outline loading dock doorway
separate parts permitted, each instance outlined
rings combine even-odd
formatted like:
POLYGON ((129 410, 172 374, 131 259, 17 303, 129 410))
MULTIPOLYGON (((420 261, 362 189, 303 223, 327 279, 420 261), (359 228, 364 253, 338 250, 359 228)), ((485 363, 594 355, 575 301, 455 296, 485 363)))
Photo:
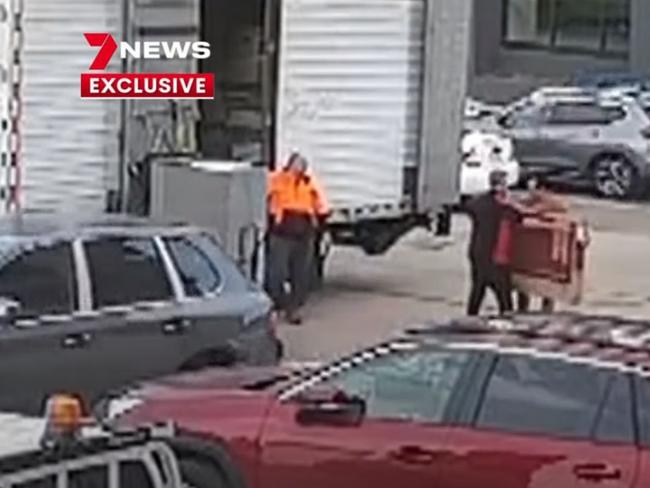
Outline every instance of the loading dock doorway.
POLYGON ((279 30, 279 0, 202 0, 201 11, 201 38, 212 45, 212 57, 201 62, 200 72, 215 73, 216 95, 214 100, 202 101, 199 133, 201 153, 208 159, 252 161, 273 165, 275 108, 277 85, 277 42, 279 30))

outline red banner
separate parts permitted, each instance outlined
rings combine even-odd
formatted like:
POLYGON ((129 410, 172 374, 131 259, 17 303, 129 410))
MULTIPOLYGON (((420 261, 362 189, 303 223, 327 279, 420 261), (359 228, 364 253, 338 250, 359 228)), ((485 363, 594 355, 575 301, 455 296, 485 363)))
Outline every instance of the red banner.
POLYGON ((84 73, 81 77, 81 97, 99 99, 128 99, 139 98, 162 99, 213 99, 215 88, 213 74, 126 74, 104 73, 100 74, 84 73))

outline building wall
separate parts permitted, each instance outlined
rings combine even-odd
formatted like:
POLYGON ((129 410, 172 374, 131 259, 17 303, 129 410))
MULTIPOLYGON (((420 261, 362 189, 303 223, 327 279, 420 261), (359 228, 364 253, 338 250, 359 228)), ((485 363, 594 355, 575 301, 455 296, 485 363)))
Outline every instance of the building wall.
POLYGON ((633 70, 637 72, 650 75, 650 1, 646 0, 632 0, 632 10, 631 14, 632 22, 630 63, 633 70))
POLYGON ((499 60, 499 55, 502 33, 503 0, 474 0, 474 24, 475 36, 474 65, 475 73, 479 75, 492 72, 498 64, 499 60))
POLYGON ((565 53, 561 53, 537 49, 504 46, 502 41, 504 36, 504 17, 506 0, 474 0, 474 37, 473 74, 470 91, 473 95, 500 101, 520 95, 542 80, 546 82, 561 82, 571 75, 582 70, 594 70, 613 71, 630 69, 650 74, 650 21, 641 21, 638 19, 650 19, 650 0, 633 0, 631 16, 632 22, 629 59, 622 57, 601 57, 597 55, 565 53))

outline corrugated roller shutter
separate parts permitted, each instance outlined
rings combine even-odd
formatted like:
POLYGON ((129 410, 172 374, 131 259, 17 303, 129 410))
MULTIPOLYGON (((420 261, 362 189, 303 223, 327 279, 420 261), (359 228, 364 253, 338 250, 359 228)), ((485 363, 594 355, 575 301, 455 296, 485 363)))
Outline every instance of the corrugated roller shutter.
POLYGON ((100 210, 104 209, 106 190, 118 164, 118 152, 119 102, 82 100, 80 96, 79 78, 82 72, 87 72, 97 50, 86 45, 83 32, 112 32, 119 40, 120 20, 120 2, 116 0, 29 0, 25 2, 23 59, 24 73, 22 92, 24 107, 22 123, 23 143, 22 162, 22 206, 27 209, 86 210, 100 210))
POLYGON ((0 153, 3 154, 9 152, 9 140, 8 135, 10 131, 10 113, 9 104, 11 97, 11 92, 10 71, 12 64, 12 44, 11 40, 13 29, 11 20, 10 5, 8 1, 0 0, 0 153))
POLYGON ((358 208, 376 205, 384 208, 404 203, 404 167, 417 166, 419 157, 422 83, 423 40, 425 12, 424 0, 283 0, 280 66, 280 82, 277 133, 278 137, 277 157, 283 162, 291 150, 296 149, 306 154, 323 183, 335 208, 358 208))
POLYGON ((13 182, 13 174, 12 167, 15 162, 16 139, 14 120, 16 116, 16 107, 14 97, 14 86, 17 73, 15 62, 15 42, 16 22, 19 4, 12 0, 0 0, 0 215, 9 210, 11 203, 11 186, 13 182))

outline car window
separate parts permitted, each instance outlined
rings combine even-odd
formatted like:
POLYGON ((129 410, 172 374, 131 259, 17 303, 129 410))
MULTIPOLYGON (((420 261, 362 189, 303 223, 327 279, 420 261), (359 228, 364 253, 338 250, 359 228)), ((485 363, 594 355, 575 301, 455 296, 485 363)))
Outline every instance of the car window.
POLYGON ((12 488, 57 488, 57 483, 55 475, 27 482, 12 485, 12 488))
POLYGON ((554 125, 572 125, 607 124, 616 120, 616 116, 625 116, 624 112, 616 111, 618 108, 612 107, 605 109, 595 104, 559 104, 552 107, 549 113, 547 123, 554 125))
POLYGON ((519 433, 536 434, 575 438, 591 438, 598 418, 599 408, 606 396, 611 377, 609 372, 582 365, 555 360, 503 355, 498 360, 494 371, 491 376, 478 414, 477 425, 481 427, 519 433))
POLYGON ((469 353, 454 351, 421 350, 380 357, 346 371, 329 381, 326 385, 347 394, 360 397, 366 400, 367 418, 407 420, 436 423, 442 421, 453 392, 463 369, 469 359, 469 353))
POLYGON ((194 244, 214 263, 218 263, 219 268, 218 270, 224 281, 230 291, 245 290, 251 289, 254 285, 242 274, 240 269, 235 263, 222 249, 219 245, 217 240, 213 235, 206 233, 201 233, 192 237, 194 244))
POLYGON ((640 431, 641 444, 646 448, 650 448, 650 378, 646 377, 641 377, 636 380, 637 404, 637 415, 640 431))
POLYGON ((60 243, 49 247, 41 247, 31 251, 27 251, 10 260, 0 268, 0 296, 13 299, 20 303, 20 316, 36 316, 46 314, 69 314, 76 308, 76 281, 71 246, 67 243, 60 243))
MULTIPOLYGON (((74 471, 68 473, 69 478, 68 483, 69 488, 109 488, 108 477, 108 470, 107 466, 97 466, 74 471)), ((129 485, 121 485, 125 487, 129 485)))
POLYGON ((85 243, 93 290, 94 304, 95 308, 99 308, 122 305, 140 302, 149 302, 169 300, 172 296, 172 290, 162 260, 153 240, 148 238, 133 238, 111 237, 85 243))
POLYGON ((622 107, 602 107, 608 122, 612 122, 624 119, 627 114, 626 110, 622 107))
POLYGON ((610 382, 608 386, 605 398, 601 405, 595 425, 594 440, 601 442, 609 442, 634 443, 634 427, 632 403, 631 388, 631 381, 627 375, 620 374, 616 374, 611 377, 610 382))
POLYGON ((539 107, 527 107, 515 110, 502 119, 503 120, 502 125, 507 128, 532 128, 538 126, 541 120, 541 115, 539 107))
POLYGON ((202 248, 196 236, 185 236, 183 237, 174 237, 165 239, 168 248, 184 286, 185 292, 188 296, 195 297, 202 296, 217 291, 222 283, 222 277, 217 269, 216 264, 206 253, 202 248))
POLYGON ((147 468, 143 462, 139 461, 125 461, 120 464, 120 472, 119 476, 120 480, 120 487, 154 488, 155 485, 147 468))

